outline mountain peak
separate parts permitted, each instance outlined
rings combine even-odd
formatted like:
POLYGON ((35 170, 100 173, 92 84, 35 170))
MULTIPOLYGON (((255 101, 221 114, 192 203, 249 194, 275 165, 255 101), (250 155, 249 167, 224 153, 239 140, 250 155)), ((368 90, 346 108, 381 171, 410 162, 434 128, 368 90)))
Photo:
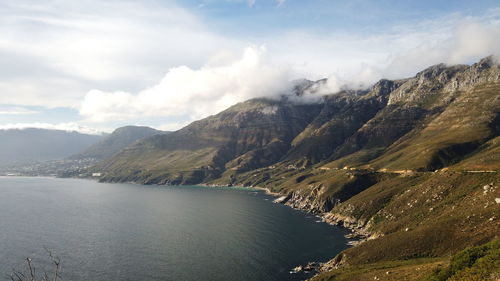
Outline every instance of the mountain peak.
POLYGON ((99 142, 91 146, 84 151, 70 158, 75 159, 92 158, 99 159, 103 159, 111 156, 119 151, 141 139, 155 135, 168 133, 144 126, 126 126, 115 129, 114 131, 99 142))
MULTIPOLYGON (((381 79, 367 92, 342 91, 326 95, 321 103, 302 103, 290 102, 286 99, 254 99, 239 103, 217 114, 195 122, 174 133, 145 139, 130 149, 117 154, 97 168, 108 176, 103 180, 129 180, 153 183, 197 183, 222 176, 225 172, 236 173, 264 167, 282 161, 313 163, 320 161, 334 161, 339 165, 365 164, 380 157, 379 166, 385 167, 389 158, 381 158, 392 144, 399 149, 397 142, 403 142, 406 134, 423 127, 445 110, 450 109, 433 124, 451 123, 455 113, 467 116, 468 112, 459 111, 467 99, 476 94, 472 91, 488 85, 496 88, 495 79, 496 71, 477 72, 472 66, 438 64, 418 73, 415 77, 398 80, 381 79), (130 175, 132 170, 140 172, 130 175)), ((439 156, 445 160, 433 159, 435 150, 429 150, 419 162, 402 156, 397 157, 407 159, 393 167, 416 168, 440 167, 455 159, 450 153, 451 160, 444 156, 439 156)), ((302 79, 302 84, 321 85, 325 80, 313 82, 302 79)), ((487 105, 479 104, 485 113, 491 111, 487 105)), ((419 142, 410 134, 405 137, 419 142)), ((490 65, 487 59, 481 65, 490 65)), ((436 125, 432 130, 445 127, 436 125)), ((396 149, 392 157, 400 150, 396 149)))
POLYGON ((436 77, 444 71, 448 67, 443 63, 439 63, 441 64, 434 65, 427 68, 422 71, 418 72, 416 75, 417 78, 424 79, 431 79, 436 77))
POLYGON ((499 60, 497 60, 494 56, 490 55, 490 56, 484 58, 479 61, 472 66, 473 67, 479 71, 483 71, 491 68, 495 66, 499 66, 500 64, 499 60))

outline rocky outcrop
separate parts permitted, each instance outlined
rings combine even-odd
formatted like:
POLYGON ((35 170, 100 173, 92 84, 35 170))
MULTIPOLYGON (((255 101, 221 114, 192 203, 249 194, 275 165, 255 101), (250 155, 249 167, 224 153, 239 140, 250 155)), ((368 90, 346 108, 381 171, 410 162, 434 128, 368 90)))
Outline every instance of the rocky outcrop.
POLYGON ((479 84, 494 83, 500 82, 500 71, 498 62, 491 56, 479 61, 451 78, 449 82, 445 87, 445 91, 449 92, 460 91, 469 91, 479 84))
POLYGON ((320 215, 332 209, 334 205, 340 201, 338 199, 330 198, 321 198, 318 194, 319 189, 315 189, 310 193, 293 192, 287 196, 287 200, 282 200, 281 204, 282 203, 293 208, 303 210, 311 213, 320 215))

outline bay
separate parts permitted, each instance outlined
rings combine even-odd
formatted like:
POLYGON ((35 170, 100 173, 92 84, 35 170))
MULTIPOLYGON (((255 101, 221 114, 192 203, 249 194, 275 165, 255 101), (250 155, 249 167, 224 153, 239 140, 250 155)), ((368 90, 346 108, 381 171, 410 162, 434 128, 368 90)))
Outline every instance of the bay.
POLYGON ((291 268, 312 261, 326 261, 347 247, 346 230, 319 222, 317 217, 272 202, 273 198, 260 191, 243 188, 216 188, 197 186, 145 186, 130 184, 106 184, 88 180, 47 178, 4 177, 0 179, 0 274, 5 278, 13 268, 24 269, 23 259, 31 257, 41 273, 42 267, 48 268, 48 256, 45 247, 61 258, 63 280, 89 280, 98 281, 127 280, 133 281, 148 280, 194 281, 199 280, 235 281, 258 280, 302 280, 308 276, 304 274, 289 274, 291 268))

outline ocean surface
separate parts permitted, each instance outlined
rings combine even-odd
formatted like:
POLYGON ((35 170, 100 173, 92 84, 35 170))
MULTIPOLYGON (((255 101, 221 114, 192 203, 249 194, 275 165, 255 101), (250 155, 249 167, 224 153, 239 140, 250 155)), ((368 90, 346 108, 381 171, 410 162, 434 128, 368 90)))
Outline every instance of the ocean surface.
POLYGON ((197 186, 145 186, 129 184, 106 184, 88 180, 70 179, 0 177, 0 280, 6 280, 13 268, 25 270, 23 261, 27 257, 31 257, 39 272, 50 269, 47 264, 49 258, 45 248, 50 250, 61 259, 61 275, 64 280, 84 281, 143 280, 201 281, 302 280, 306 275, 289 273, 293 267, 312 261, 326 261, 347 247, 346 230, 319 222, 318 218, 273 202, 273 198, 260 191, 241 188, 213 188, 197 186))

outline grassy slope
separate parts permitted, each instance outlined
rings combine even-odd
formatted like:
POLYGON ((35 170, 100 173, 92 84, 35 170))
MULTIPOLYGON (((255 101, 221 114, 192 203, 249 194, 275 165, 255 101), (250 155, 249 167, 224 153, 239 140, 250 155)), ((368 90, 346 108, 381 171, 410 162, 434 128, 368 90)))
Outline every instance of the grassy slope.
POLYGON ((500 161, 500 137, 497 137, 490 140, 479 147, 475 153, 468 155, 465 159, 458 163, 450 167, 451 169, 464 170, 498 170, 500 161))
POLYGON ((153 135, 162 134, 166 134, 170 132, 159 131, 152 128, 139 126, 127 126, 116 129, 112 134, 106 136, 96 144, 94 144, 83 151, 69 158, 76 159, 92 158, 103 159, 110 157, 116 153, 139 140, 153 135))
POLYGON ((186 184, 199 183, 219 176, 222 170, 248 170, 274 162, 286 153, 293 138, 303 130, 320 109, 319 105, 301 105, 297 106, 278 101, 260 99, 256 99, 238 104, 218 114, 193 123, 182 129, 167 135, 155 136, 145 139, 126 149, 113 157, 102 162, 93 171, 103 173, 102 181, 132 181, 144 183, 161 183, 186 184))
POLYGON ((431 274, 436 268, 441 267, 447 264, 445 259, 434 259, 422 258, 403 261, 398 261, 380 262, 349 267, 331 271, 317 276, 311 279, 313 281, 331 281, 335 280, 342 281, 379 280, 390 281, 413 280, 420 280, 431 274))
POLYGON ((497 110, 500 106, 500 100, 496 98, 500 84, 487 84, 479 87, 470 92, 457 95, 456 99, 422 128, 417 128, 389 147, 382 156, 367 165, 377 168, 398 169, 412 169, 431 170, 447 166, 473 151, 482 144, 498 134, 495 130, 492 123, 497 122, 497 110))
POLYGON ((500 173, 482 173, 444 172, 442 173, 425 173, 412 176, 404 176, 381 182, 360 193, 333 209, 331 213, 354 217, 366 223, 366 227, 372 232, 383 234, 380 238, 363 243, 357 247, 346 250, 343 254, 343 262, 351 264, 361 264, 387 260, 401 260, 420 257, 437 257, 450 254, 466 247, 486 242, 494 238, 500 229, 500 210, 495 200, 499 195, 500 173), (491 183, 486 192, 483 187, 491 183))
POLYGON ((496 280, 500 279, 500 240, 496 240, 476 247, 471 247, 461 251, 449 258, 424 258, 399 261, 380 262, 360 265, 343 268, 331 271, 312 278, 313 281, 331 281, 336 280, 341 281, 376 280, 398 281, 403 280, 436 281, 473 281, 496 280))
POLYGON ((449 263, 446 267, 437 267, 430 275, 425 278, 426 281, 442 281, 446 280, 457 281, 470 281, 493 280, 500 280, 500 240, 496 239, 491 242, 480 246, 468 248, 452 256, 449 263))
POLYGON ((332 197, 340 202, 325 217, 333 221, 338 218, 356 223, 358 227, 383 236, 342 252, 344 264, 356 265, 384 261, 447 256, 466 247, 486 242, 495 237, 500 229, 500 209, 495 201, 500 195, 500 173, 473 173, 461 171, 423 172, 406 174, 371 172, 360 170, 324 170, 320 168, 296 170, 285 167, 277 167, 247 173, 237 177, 237 184, 261 186, 290 197, 289 205, 315 212, 321 212, 333 206, 332 197))

